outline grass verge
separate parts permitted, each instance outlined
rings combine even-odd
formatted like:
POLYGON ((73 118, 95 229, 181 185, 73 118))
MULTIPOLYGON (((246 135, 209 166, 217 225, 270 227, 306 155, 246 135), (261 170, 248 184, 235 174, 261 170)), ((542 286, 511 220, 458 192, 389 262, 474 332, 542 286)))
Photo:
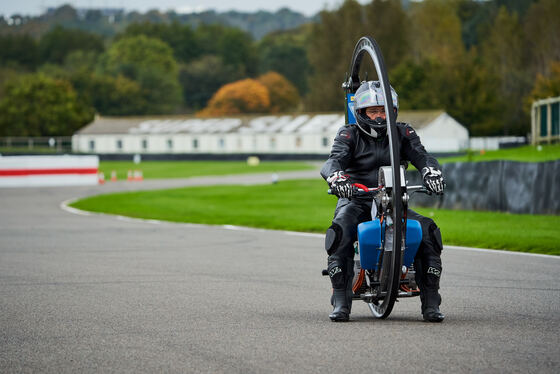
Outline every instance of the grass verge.
POLYGON ((135 164, 131 161, 100 161, 99 170, 105 174, 106 178, 110 177, 112 170, 116 171, 118 179, 126 179, 129 170, 142 170, 144 178, 150 179, 163 178, 185 178, 199 176, 240 174, 274 172, 314 169, 314 166, 305 162, 292 162, 288 161, 270 162, 261 162, 256 166, 249 166, 245 161, 143 161, 139 164, 135 164))
POLYGON ((471 151, 463 156, 438 158, 440 163, 463 162, 478 162, 498 160, 505 160, 525 162, 542 162, 560 159, 560 144, 552 144, 554 145, 531 146, 531 145, 507 149, 503 149, 490 151, 471 151))
MULTIPOLYGON (((337 199, 326 194, 326 184, 320 180, 293 180, 283 181, 274 185, 199 187, 102 195, 87 198, 73 203, 73 207, 89 211, 116 214, 140 218, 219 225, 228 224, 275 229, 323 233, 330 224, 337 199)), ((516 215, 492 212, 458 211, 418 208, 418 212, 434 219, 441 229, 445 244, 519 251, 560 255, 560 216, 530 215, 516 215)))

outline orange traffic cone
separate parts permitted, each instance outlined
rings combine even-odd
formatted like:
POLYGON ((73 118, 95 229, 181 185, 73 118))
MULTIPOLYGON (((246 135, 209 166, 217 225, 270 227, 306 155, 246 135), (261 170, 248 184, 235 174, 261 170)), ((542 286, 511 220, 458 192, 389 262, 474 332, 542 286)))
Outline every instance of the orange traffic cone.
POLYGON ((112 170, 111 173, 111 181, 113 182, 117 181, 117 174, 115 170, 112 170))
POLYGON ((100 184, 100 185, 105 183, 105 177, 103 172, 99 172, 98 175, 98 184, 100 184))
POLYGON ((143 174, 141 170, 135 170, 133 180, 136 181, 142 181, 143 179, 143 174))
POLYGON ((133 179, 133 175, 132 170, 128 170, 127 175, 127 181, 132 181, 133 179))

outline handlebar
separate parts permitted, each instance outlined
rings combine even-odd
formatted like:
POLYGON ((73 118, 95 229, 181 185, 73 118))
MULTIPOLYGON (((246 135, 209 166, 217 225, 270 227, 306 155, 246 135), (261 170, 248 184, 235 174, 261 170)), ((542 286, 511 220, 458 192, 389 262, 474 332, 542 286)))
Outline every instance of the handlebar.
MULTIPOLYGON (((373 196, 384 188, 384 186, 374 187, 368 187, 362 184, 355 183, 351 186, 353 186, 353 196, 373 196)), ((428 195, 434 194, 431 191, 427 190, 425 186, 421 185, 414 185, 412 186, 406 186, 406 191, 411 194, 416 192, 421 193, 428 195)), ((331 189, 328 189, 327 193, 333 195, 331 189)))

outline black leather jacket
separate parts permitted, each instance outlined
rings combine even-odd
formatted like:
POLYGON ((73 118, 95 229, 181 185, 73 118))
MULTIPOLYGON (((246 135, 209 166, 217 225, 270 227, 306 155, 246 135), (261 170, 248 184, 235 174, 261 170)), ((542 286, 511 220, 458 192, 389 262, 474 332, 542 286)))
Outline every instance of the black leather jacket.
MULTIPOLYGON (((376 187, 378 183, 378 171, 380 166, 390 166, 389 145, 388 135, 378 139, 369 136, 360 131, 357 125, 345 125, 339 129, 334 141, 329 158, 321 169, 321 175, 325 180, 335 171, 341 170, 350 176, 352 183, 360 183, 370 187, 376 187)), ((409 161, 420 171, 423 167, 430 166, 442 170, 437 160, 428 154, 415 131, 409 124, 397 122, 398 135, 400 144, 401 160, 409 161)))

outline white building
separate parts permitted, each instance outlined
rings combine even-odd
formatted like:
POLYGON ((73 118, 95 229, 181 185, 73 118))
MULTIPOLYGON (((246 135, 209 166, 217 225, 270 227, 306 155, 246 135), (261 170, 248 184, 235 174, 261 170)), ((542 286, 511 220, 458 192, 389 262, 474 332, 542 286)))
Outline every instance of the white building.
MULTIPOLYGON (((231 117, 202 119, 191 116, 124 117, 96 117, 93 122, 77 132, 72 138, 73 152, 90 153, 213 153, 217 154, 230 153, 254 154, 275 153, 328 154, 337 131, 345 122, 344 115, 331 113, 325 114, 305 114, 231 117)), ((401 111, 397 120, 409 123, 415 128, 427 150, 433 152, 455 152, 468 148, 469 139, 468 130, 443 111, 401 111)))

